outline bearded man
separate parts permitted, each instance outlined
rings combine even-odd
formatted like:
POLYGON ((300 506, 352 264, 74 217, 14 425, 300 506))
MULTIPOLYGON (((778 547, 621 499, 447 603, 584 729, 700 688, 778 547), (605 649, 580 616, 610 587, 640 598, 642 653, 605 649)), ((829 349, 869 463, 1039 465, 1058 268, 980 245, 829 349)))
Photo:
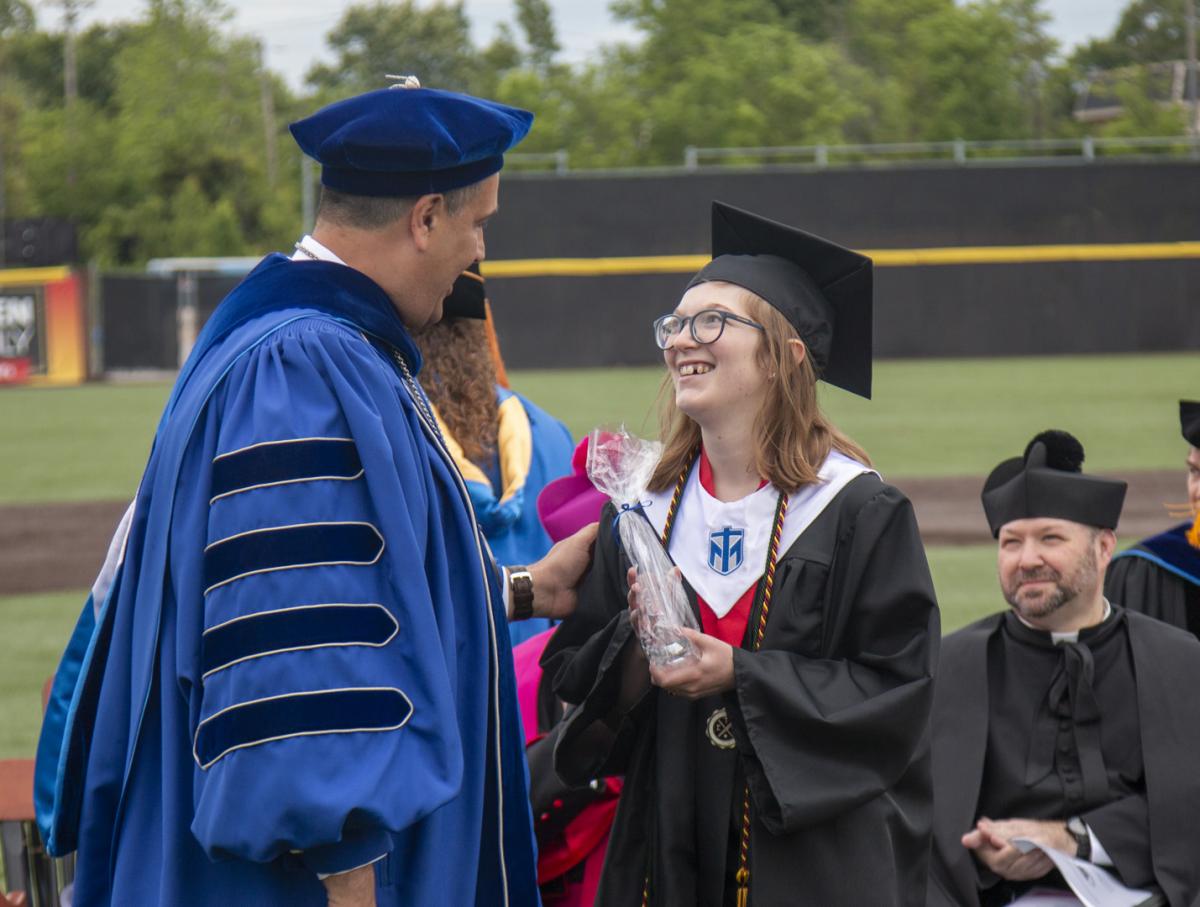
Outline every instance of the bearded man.
POLYGON ((928 904, 986 906, 1010 903, 1036 889, 1066 888, 1048 856, 1038 849, 1023 853, 1013 840, 1021 837, 1106 868, 1128 887, 1155 890, 1171 907, 1187 907, 1200 891, 1200 831, 1194 819, 1200 809, 1200 782, 1193 768, 1200 741, 1200 712, 1194 696, 1179 696, 1200 681, 1200 647, 1193 636, 1105 599, 1101 581, 1116 546, 1115 530, 1126 493, 1125 483, 1082 473, 1083 448, 1072 435, 1054 430, 1037 435, 1022 456, 1003 461, 988 477, 981 496, 990 527, 998 542, 998 575, 1010 611, 990 616, 944 639, 933 705, 934 842, 928 904))

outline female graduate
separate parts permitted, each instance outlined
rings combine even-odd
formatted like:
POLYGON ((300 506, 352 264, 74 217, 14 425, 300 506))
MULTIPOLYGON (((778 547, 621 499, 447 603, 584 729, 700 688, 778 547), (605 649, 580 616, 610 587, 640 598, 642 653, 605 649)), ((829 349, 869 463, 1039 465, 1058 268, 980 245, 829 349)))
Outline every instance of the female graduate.
POLYGON ((867 455, 823 416, 815 398, 817 378, 869 397, 871 361, 871 261, 841 247, 737 209, 713 203, 713 261, 696 275, 674 312, 654 322, 674 392, 665 411, 665 449, 642 508, 680 569, 703 634, 687 631, 700 657, 667 669, 649 668, 630 622, 639 592, 615 531, 613 507, 605 508, 592 570, 583 583, 577 612, 560 627, 542 659, 562 698, 573 705, 554 755, 558 774, 575 784, 618 773, 626 776, 596 903, 602 907, 738 907, 923 905, 931 818, 927 726, 939 626, 932 584, 910 503, 871 469, 867 455))

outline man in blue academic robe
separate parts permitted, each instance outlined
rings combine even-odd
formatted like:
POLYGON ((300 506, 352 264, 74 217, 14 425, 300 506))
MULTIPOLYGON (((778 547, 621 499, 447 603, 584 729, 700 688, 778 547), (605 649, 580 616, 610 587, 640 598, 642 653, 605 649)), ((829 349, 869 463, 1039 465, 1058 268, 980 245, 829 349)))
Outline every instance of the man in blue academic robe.
POLYGON ((35 785, 39 824, 53 854, 77 850, 76 905, 533 905, 538 897, 522 735, 515 700, 505 614, 557 616, 571 610, 574 585, 588 558, 588 538, 578 535, 517 576, 500 571, 491 559, 462 484, 416 380, 422 361, 409 332, 435 321, 459 271, 484 255, 483 226, 496 209, 501 154, 527 134, 532 115, 489 101, 415 87, 380 90, 335 104, 291 126, 302 149, 322 163, 324 192, 317 226, 292 258, 268 255, 220 306, 202 332, 167 404, 130 517, 62 659, 43 728, 35 785))

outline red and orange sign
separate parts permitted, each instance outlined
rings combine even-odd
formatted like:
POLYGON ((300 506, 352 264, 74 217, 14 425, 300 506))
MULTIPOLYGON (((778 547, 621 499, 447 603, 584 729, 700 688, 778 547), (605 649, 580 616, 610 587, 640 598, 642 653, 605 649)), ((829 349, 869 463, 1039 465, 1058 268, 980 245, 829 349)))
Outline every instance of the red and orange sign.
POLYGON ((71 384, 81 383, 87 377, 86 314, 83 280, 65 267, 0 271, 0 383, 71 384))

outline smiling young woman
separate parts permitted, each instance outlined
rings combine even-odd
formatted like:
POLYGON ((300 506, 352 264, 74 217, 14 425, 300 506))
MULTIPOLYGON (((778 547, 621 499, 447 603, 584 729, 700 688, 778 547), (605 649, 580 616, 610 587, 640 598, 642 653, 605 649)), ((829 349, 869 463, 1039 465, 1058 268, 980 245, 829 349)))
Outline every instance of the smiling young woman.
POLYGON ((542 659, 562 698, 574 704, 554 752, 557 773, 576 783, 615 773, 626 777, 596 904, 716 907, 794 905, 924 905, 931 820, 927 728, 939 624, 932 586, 910 503, 874 471, 865 452, 827 420, 817 403, 817 379, 869 396, 871 377, 871 261, 837 245, 721 204, 714 205, 714 260, 695 277, 673 312, 655 322, 654 338, 665 355, 664 451, 642 508, 678 567, 702 632, 686 631, 699 657, 669 668, 649 667, 630 622, 641 593, 619 542, 612 505, 603 513, 593 566, 581 585, 578 611, 559 628, 542 659))
MULTIPOLYGON (((817 480, 818 470, 832 449, 868 466, 872 464, 867 452, 829 421, 819 406, 816 383, 817 379, 808 351, 797 357, 794 344, 803 342, 784 316, 756 293, 731 284, 723 284, 735 290, 735 296, 748 317, 762 330, 754 359, 767 381, 763 397, 754 415, 753 432, 756 474, 767 479, 774 487, 792 494, 817 480)), ((672 373, 668 373, 663 382, 660 429, 665 449, 649 483, 650 491, 664 491, 672 486, 701 443, 701 425, 677 405, 672 373)))

